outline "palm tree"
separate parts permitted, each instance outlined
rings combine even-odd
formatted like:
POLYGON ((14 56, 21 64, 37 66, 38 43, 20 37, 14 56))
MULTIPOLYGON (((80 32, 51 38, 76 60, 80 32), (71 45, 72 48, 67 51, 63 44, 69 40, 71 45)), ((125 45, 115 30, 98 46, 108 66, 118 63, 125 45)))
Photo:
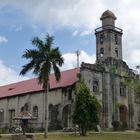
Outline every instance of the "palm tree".
POLYGON ((56 48, 52 48, 54 37, 47 34, 45 40, 46 41, 43 41, 37 37, 33 38, 32 43, 35 47, 35 49, 27 49, 24 53, 22 57, 28 59, 29 61, 29 63, 28 63, 22 67, 22 69, 20 73, 21 75, 25 75, 28 72, 32 70, 33 74, 37 75, 39 84, 42 84, 44 90, 45 98, 45 128, 44 137, 46 138, 48 134, 48 100, 49 82, 49 76, 51 72, 51 70, 53 70, 55 75, 56 80, 59 81, 61 75, 59 67, 61 67, 64 62, 63 58, 60 51, 58 47, 56 48))

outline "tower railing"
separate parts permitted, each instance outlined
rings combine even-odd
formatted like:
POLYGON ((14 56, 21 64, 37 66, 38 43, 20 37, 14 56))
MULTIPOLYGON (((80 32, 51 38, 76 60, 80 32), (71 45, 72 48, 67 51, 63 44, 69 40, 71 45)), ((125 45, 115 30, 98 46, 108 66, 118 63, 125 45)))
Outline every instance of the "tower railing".
POLYGON ((121 33, 123 32, 123 30, 117 27, 110 25, 105 25, 107 26, 103 26, 95 29, 95 33, 100 32, 104 30, 109 29, 114 30, 121 33))

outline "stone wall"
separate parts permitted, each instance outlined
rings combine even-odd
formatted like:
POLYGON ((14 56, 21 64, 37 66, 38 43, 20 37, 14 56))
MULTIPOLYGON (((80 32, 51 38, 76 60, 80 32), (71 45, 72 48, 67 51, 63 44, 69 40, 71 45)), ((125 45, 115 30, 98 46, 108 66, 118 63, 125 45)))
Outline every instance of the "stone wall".
MULTIPOLYGON (((38 109, 38 115, 37 120, 33 120, 29 122, 32 123, 34 127, 39 128, 44 127, 44 122, 45 120, 44 115, 45 111, 44 106, 44 94, 46 93, 40 92, 36 92, 38 93, 21 94, 23 95, 16 96, 0 99, 0 110, 4 109, 4 120, 0 121, 0 127, 7 127, 9 128, 14 126, 15 128, 16 124, 19 124, 19 121, 13 121, 13 118, 18 115, 21 111, 22 107, 24 107, 26 106, 27 111, 33 114, 33 109, 35 105, 38 109)), ((62 128, 63 126, 63 122, 62 118, 64 118, 63 113, 63 109, 67 106, 69 106, 69 108, 65 108, 71 110, 71 104, 73 103, 74 97, 74 91, 73 86, 69 86, 71 87, 65 87, 65 91, 64 93, 62 88, 58 89, 51 90, 49 93, 49 99, 48 106, 51 105, 54 107, 53 112, 56 110, 57 114, 57 117, 56 117, 58 124, 59 122, 59 128, 58 125, 52 124, 54 129, 62 128), (70 96, 67 94, 71 94, 70 96)), ((71 112, 69 111, 67 115, 68 119, 64 121, 67 122, 67 126, 71 126, 70 115, 71 112)), ((53 114, 56 115, 56 113, 53 114)), ((54 123, 56 123, 55 121, 54 123)))

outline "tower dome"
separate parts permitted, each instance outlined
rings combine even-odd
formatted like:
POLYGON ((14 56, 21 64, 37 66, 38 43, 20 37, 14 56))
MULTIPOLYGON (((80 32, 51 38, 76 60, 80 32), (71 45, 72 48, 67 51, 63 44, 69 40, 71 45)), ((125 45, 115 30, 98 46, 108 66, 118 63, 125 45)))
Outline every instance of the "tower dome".
POLYGON ((114 19, 115 21, 116 19, 116 17, 112 11, 108 10, 106 10, 102 15, 100 19, 103 20, 105 18, 110 17, 114 19))

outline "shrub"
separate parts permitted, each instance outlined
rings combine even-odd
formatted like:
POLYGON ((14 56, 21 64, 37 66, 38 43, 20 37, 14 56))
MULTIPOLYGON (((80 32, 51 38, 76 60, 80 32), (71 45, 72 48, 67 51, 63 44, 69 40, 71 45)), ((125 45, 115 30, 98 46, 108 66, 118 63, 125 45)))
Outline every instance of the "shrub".
POLYGON ((128 126, 127 127, 127 122, 123 121, 125 122, 120 122, 120 130, 126 130, 128 126))
POLYGON ((34 128, 30 125, 29 125, 26 130, 27 133, 34 133, 35 132, 35 128, 34 128))
POLYGON ((113 121, 112 124, 115 131, 116 131, 120 129, 120 122, 118 121, 113 121))

